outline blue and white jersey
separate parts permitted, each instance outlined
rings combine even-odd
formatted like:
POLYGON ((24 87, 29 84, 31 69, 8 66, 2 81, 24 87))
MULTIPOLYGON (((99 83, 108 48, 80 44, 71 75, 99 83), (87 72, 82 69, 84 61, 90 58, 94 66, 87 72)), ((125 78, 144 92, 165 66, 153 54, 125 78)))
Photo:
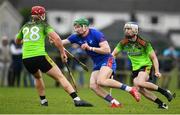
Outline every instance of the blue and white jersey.
MULTIPOLYGON (((80 46, 85 43, 87 43, 90 47, 94 47, 98 48, 100 47, 99 44, 101 42, 106 41, 106 40, 103 33, 95 29, 90 28, 89 31, 88 35, 84 37, 80 36, 77 34, 72 34, 72 35, 68 37, 68 39, 71 43, 75 43, 80 45, 80 46)), ((106 54, 101 54, 91 51, 86 51, 87 54, 92 58, 94 65, 94 70, 98 70, 100 68, 95 69, 99 64, 101 62, 101 65, 100 67, 104 65, 105 67, 105 65, 109 66, 112 64, 109 64, 114 62, 114 59, 112 55, 110 54, 112 53, 106 54), (111 57, 111 61, 107 61, 110 60, 109 57, 110 59, 111 57), (103 61, 104 59, 104 62, 102 62, 103 61)))

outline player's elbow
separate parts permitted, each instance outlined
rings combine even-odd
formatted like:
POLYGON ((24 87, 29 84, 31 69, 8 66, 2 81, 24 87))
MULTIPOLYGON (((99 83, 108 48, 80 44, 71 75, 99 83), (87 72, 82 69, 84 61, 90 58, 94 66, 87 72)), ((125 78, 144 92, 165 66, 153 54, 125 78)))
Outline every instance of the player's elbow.
POLYGON ((64 39, 63 41, 62 39, 62 44, 65 45, 69 44, 70 43, 68 39, 64 39))
POLYGON ((112 56, 115 58, 116 58, 116 54, 115 56, 114 52, 112 52, 112 56))
POLYGON ((52 36, 51 38, 50 36, 50 41, 56 45, 59 41, 60 43, 60 37, 58 36, 52 36))
POLYGON ((60 40, 61 40, 60 36, 55 32, 50 32, 48 35, 48 36, 51 41, 53 41, 53 43, 55 43, 59 41, 60 40))
POLYGON ((111 51, 109 48, 107 51, 108 54, 112 52, 111 51))
POLYGON ((105 53, 109 54, 110 52, 111 54, 111 49, 109 48, 104 48, 105 53))

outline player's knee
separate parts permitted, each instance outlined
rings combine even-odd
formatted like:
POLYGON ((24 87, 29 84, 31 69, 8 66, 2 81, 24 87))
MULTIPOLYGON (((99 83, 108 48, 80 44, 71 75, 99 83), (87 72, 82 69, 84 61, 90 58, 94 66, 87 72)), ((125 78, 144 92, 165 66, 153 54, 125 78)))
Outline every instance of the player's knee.
POLYGON ((141 84, 136 78, 133 80, 134 86, 135 86, 139 87, 141 84))
POLYGON ((97 84, 101 86, 104 86, 104 81, 102 80, 97 80, 97 84))
POLYGON ((90 86, 89 86, 91 90, 96 90, 97 89, 97 85, 95 84, 90 84, 90 86))

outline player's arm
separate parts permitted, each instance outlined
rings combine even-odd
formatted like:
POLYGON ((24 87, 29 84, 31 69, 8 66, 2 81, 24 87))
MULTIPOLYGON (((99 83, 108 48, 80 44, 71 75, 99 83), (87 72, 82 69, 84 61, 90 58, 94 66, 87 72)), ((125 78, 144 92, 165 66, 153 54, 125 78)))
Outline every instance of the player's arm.
POLYGON ((100 42, 99 45, 101 47, 91 47, 86 43, 82 44, 81 47, 83 50, 87 50, 95 52, 101 54, 109 54, 111 51, 107 41, 102 41, 104 42, 100 42))
POLYGON ((116 58, 119 52, 118 52, 117 48, 115 48, 112 53, 113 57, 116 58))
POLYGON ((90 47, 90 50, 100 54, 107 54, 111 53, 111 50, 107 41, 102 41, 104 42, 100 42, 99 45, 101 47, 90 47))
POLYGON ((65 40, 62 40, 62 44, 65 45, 72 43, 67 39, 63 39, 65 40))
POLYGON ((150 48, 149 53, 150 59, 152 60, 155 71, 155 74, 157 77, 161 77, 161 73, 159 71, 159 62, 155 52, 154 53, 154 49, 153 51, 151 46, 149 46, 149 50, 150 48))
POLYGON ((50 40, 60 51, 61 52, 63 53, 64 51, 62 41, 59 35, 55 32, 51 32, 47 34, 49 35, 48 36, 50 40))
POLYGON ((23 44, 23 36, 22 29, 21 29, 16 36, 15 41, 15 43, 21 45, 19 44, 23 44))
POLYGON ((112 54, 115 59, 120 51, 120 44, 118 42, 118 44, 115 48, 112 53, 112 54))
POLYGON ((22 45, 23 41, 24 40, 16 38, 15 41, 15 43, 20 45, 21 43, 22 45))
POLYGON ((153 50, 150 54, 150 57, 153 63, 155 70, 155 72, 159 72, 159 63, 156 55, 154 51, 153 50))
POLYGON ((63 57, 62 58, 62 59, 66 59, 62 61, 67 61, 67 57, 65 53, 65 52, 62 41, 59 35, 55 32, 51 32, 47 34, 49 35, 48 36, 51 42, 57 47, 60 52, 61 52, 62 56, 65 56, 63 57))

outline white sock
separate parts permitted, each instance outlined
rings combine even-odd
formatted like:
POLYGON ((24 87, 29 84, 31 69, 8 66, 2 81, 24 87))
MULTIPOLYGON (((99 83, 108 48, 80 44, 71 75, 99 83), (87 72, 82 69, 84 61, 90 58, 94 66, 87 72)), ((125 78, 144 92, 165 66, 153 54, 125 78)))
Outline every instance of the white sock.
POLYGON ((125 90, 129 92, 132 90, 132 87, 128 86, 126 86, 125 90))
POLYGON ((42 101, 41 99, 41 104, 45 104, 43 103, 47 102, 47 99, 43 99, 42 101))
POLYGON ((121 103, 115 99, 114 99, 110 102, 115 104, 118 105, 121 103))
POLYGON ((72 100, 80 101, 81 100, 80 97, 77 97, 72 100))

